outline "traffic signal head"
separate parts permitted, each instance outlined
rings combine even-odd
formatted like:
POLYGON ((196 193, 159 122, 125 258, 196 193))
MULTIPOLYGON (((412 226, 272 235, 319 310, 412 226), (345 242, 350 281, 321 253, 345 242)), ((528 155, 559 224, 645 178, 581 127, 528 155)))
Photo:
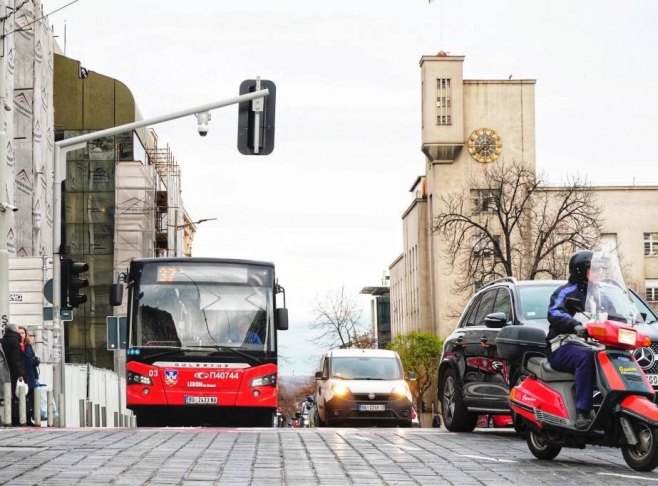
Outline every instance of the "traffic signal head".
POLYGON ((69 258, 61 258, 61 277, 62 299, 61 308, 76 308, 87 301, 86 295, 80 293, 81 289, 88 287, 89 283, 87 279, 79 276, 82 273, 88 271, 88 264, 83 262, 75 262, 69 258))
POLYGON ((276 89, 274 81, 249 79, 242 82, 240 86, 240 95, 251 93, 261 89, 268 89, 270 95, 249 101, 239 103, 238 124, 238 135, 237 144, 239 152, 245 155, 268 155, 273 151, 274 145, 275 119, 276 89))

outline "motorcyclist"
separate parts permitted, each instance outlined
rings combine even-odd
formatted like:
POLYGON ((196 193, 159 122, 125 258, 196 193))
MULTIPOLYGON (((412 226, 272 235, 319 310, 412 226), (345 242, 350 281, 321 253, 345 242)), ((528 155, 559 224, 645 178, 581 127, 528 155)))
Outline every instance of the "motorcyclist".
MULTIPOLYGON (((547 340, 549 341, 549 362, 555 370, 575 374, 576 416, 574 423, 575 428, 580 430, 587 429, 592 422, 593 392, 595 377, 594 355, 596 350, 601 348, 586 342, 586 329, 581 322, 574 318, 575 313, 587 309, 587 283, 598 284, 599 269, 591 267, 593 252, 589 250, 581 250, 574 253, 569 260, 569 281, 555 290, 551 298, 547 317, 550 324, 547 340)), ((603 297, 603 302, 599 302, 599 306, 610 307, 609 301, 603 297)))

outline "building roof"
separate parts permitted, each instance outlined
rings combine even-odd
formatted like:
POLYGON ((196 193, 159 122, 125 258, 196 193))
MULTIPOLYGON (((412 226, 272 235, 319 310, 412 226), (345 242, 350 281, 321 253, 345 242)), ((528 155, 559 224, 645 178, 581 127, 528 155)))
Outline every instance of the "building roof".
POLYGON ((369 294, 375 296, 388 295, 390 292, 390 288, 386 286, 372 286, 368 287, 364 287, 362 290, 361 288, 360 294, 369 294))

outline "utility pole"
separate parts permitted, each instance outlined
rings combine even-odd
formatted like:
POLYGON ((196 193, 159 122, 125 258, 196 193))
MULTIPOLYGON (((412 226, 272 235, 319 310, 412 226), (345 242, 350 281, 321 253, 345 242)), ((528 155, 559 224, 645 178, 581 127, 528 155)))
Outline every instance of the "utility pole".
MULTIPOLYGON (((53 186, 53 299, 53 360, 58 363, 54 381, 54 391, 59 398, 60 408, 60 426, 65 426, 66 401, 65 386, 65 330, 61 318, 61 240, 62 219, 61 192, 62 183, 66 178, 66 156, 68 152, 84 148, 89 141, 107 137, 172 120, 209 111, 215 109, 265 97, 269 95, 269 89, 264 89, 258 91, 160 116, 153 118, 98 131, 59 141, 54 144, 54 169, 55 178, 53 186)), ((199 133, 204 137, 207 133, 207 125, 203 126, 203 132, 199 124, 199 133)), ((0 279, 8 280, 8 270, 4 276, 0 274, 0 279)), ((8 307, 8 294, 0 298, 6 298, 8 307)))
POLYGON ((6 0, 0 0, 0 20, 1 24, 0 39, 0 192, 0 310, 0 325, 4 326, 10 321, 9 308, 9 270, 7 240, 9 225, 9 211, 15 209, 7 199, 8 194, 7 187, 6 135, 5 128, 6 85, 5 74, 5 46, 6 38, 5 34, 6 8, 6 0))

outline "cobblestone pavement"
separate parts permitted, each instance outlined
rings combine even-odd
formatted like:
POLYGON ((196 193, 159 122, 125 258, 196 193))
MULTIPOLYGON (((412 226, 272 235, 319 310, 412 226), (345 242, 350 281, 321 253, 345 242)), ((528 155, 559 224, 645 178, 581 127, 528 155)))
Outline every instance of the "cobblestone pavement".
POLYGON ((626 466, 618 449, 592 447, 585 450, 564 449, 554 461, 538 461, 530 454, 524 441, 512 434, 485 430, 469 434, 453 434, 440 429, 203 429, 0 429, 0 483, 14 485, 45 484, 49 485, 100 484, 135 485, 139 484, 232 485, 449 485, 550 485, 637 484, 658 485, 658 472, 638 473, 626 466))

